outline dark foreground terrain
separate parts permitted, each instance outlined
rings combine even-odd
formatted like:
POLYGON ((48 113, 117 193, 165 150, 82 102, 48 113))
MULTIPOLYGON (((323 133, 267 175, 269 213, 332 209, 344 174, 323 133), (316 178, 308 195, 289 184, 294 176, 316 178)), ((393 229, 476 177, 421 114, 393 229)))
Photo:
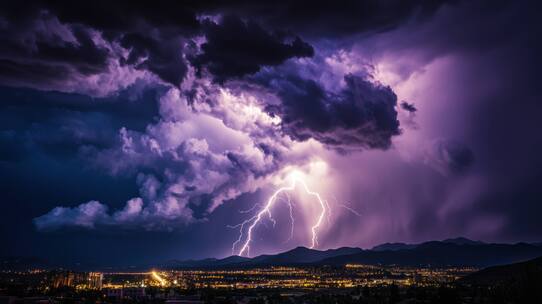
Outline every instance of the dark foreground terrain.
POLYGON ((148 288, 144 297, 134 297, 128 296, 121 298, 104 296, 100 291, 78 291, 74 289, 59 289, 36 295, 29 295, 21 291, 13 293, 9 296, 0 296, 0 303, 12 304, 23 303, 151 303, 173 304, 178 303, 190 304, 207 303, 232 304, 315 303, 383 303, 433 303, 437 304, 470 303, 541 303, 542 295, 539 284, 537 289, 534 283, 528 286, 472 286, 444 285, 436 287, 421 287, 417 286, 401 287, 393 284, 371 287, 361 287, 338 289, 308 290, 298 289, 228 290, 205 289, 197 290, 183 290, 148 288))

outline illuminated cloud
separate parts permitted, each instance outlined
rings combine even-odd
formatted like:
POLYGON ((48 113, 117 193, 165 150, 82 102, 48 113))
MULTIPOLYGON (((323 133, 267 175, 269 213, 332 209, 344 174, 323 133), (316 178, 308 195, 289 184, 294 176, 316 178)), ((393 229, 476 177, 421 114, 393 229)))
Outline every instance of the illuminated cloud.
POLYGON ((41 230, 52 230, 65 227, 74 227, 94 229, 96 225, 105 224, 109 221, 109 216, 107 213, 107 206, 104 205, 97 201, 91 201, 72 208, 68 207, 57 207, 46 214, 34 219, 34 222, 37 228, 41 230))
MULTIPOLYGON (((72 208, 60 207, 63 212, 50 212, 35 219, 36 226, 42 230, 55 229, 72 226, 92 228, 101 226, 151 230, 172 230, 199 221, 205 221, 212 212, 225 202, 268 186, 280 176, 285 166, 305 166, 313 157, 304 147, 306 143, 340 152, 350 152, 374 149, 386 150, 391 147, 393 138, 400 135, 396 95, 390 87, 376 80, 370 62, 360 62, 358 55, 342 50, 328 50, 322 55, 316 55, 313 47, 296 35, 274 30, 265 22, 259 23, 226 14, 217 18, 198 18, 196 23, 175 24, 173 20, 158 21, 151 10, 140 16, 141 21, 129 19, 105 24, 90 14, 86 26, 72 24, 73 8, 55 7, 46 15, 73 46, 78 48, 76 29, 89 34, 88 45, 103 53, 102 64, 89 71, 79 87, 69 84, 65 87, 43 83, 36 86, 103 96, 125 88, 138 94, 139 86, 157 86, 157 113, 140 128, 119 125, 107 145, 87 144, 77 149, 77 155, 95 167, 112 175, 136 177, 139 195, 130 199, 119 209, 110 208, 104 203, 93 202, 93 207, 102 206, 99 215, 87 217, 88 226, 67 219, 71 216, 76 217, 90 202, 72 208), (98 85, 93 92, 89 83, 98 85), (239 36, 238 40, 224 39, 239 36)), ((414 6, 395 16, 391 16, 389 25, 402 22, 403 14, 408 15, 414 6)), ((356 26, 362 31, 387 25, 376 23, 356 26)), ((187 16, 197 16, 192 8, 185 8, 187 16)), ((65 64, 77 68, 78 60, 65 64)))
MULTIPOLYGON (((23 1, 0 4, 0 186, 7 206, 3 220, 18 234, 5 233, 5 241, 21 251, 28 250, 13 239, 31 237, 36 244, 64 233, 39 234, 35 232, 76 228, 78 237, 64 236, 70 241, 96 236, 92 231, 124 230, 123 236, 143 235, 149 231, 176 231, 172 233, 149 232, 154 242, 173 244, 175 254, 229 254, 238 231, 223 229, 246 218, 237 211, 250 209, 284 184, 288 169, 306 173, 308 186, 326 196, 333 208, 329 224, 318 237, 321 247, 368 246, 387 241, 417 241, 461 235, 498 240, 533 239, 542 233, 539 219, 540 141, 536 133, 540 110, 537 76, 540 69, 540 45, 535 38, 540 21, 531 2, 441 1, 396 1, 303 2, 225 3, 162 1, 152 6, 126 1, 101 1, 69 3, 23 1), (325 172, 317 174, 309 169, 314 162, 326 164, 325 172), (217 240, 215 231, 221 231, 224 237, 217 240), (163 236, 175 234, 175 242, 163 236)), ((308 244, 305 230, 282 246, 285 225, 272 230, 262 225, 256 233, 263 238, 251 253, 288 249, 294 244, 308 244)), ((97 238, 100 245, 118 246, 123 241, 113 236, 108 240, 97 238)), ((287 208, 276 213, 277 221, 290 219, 287 208)), ((299 222, 313 218, 309 209, 299 222)), ((141 255, 148 256, 149 248, 142 248, 141 255)))

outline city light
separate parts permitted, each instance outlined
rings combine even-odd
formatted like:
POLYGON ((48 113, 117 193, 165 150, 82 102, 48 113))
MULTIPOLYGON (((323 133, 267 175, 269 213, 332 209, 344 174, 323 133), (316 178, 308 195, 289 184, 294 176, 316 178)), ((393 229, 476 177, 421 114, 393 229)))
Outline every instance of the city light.
POLYGON ((152 271, 151 273, 152 277, 160 283, 160 285, 165 286, 167 283, 167 281, 159 275, 156 271, 152 271))

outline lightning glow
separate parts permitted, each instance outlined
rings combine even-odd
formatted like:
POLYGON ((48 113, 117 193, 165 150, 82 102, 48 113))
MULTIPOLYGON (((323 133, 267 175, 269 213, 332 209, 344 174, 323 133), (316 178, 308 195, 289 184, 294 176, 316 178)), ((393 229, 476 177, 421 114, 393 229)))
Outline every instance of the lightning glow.
POLYGON ((293 208, 288 192, 295 190, 297 185, 301 185, 302 189, 308 194, 315 197, 320 206, 321 211, 311 229, 312 239, 310 249, 315 248, 318 244, 318 230, 322 223, 328 209, 328 203, 322 198, 320 194, 314 191, 310 190, 308 186, 302 178, 302 173, 298 171, 294 171, 288 176, 291 181, 290 186, 285 186, 278 189, 271 195, 262 209, 254 216, 236 225, 229 227, 234 228, 239 228, 240 236, 232 245, 232 253, 235 254, 235 249, 241 242, 242 246, 236 254, 240 256, 250 256, 250 245, 254 228, 258 225, 264 216, 267 215, 272 222, 274 227, 276 222, 272 216, 271 210, 277 200, 281 194, 287 195, 287 201, 290 211, 290 217, 292 224, 290 239, 293 237, 293 229, 294 225, 293 208), (242 241, 247 224, 246 237, 243 244, 242 241))

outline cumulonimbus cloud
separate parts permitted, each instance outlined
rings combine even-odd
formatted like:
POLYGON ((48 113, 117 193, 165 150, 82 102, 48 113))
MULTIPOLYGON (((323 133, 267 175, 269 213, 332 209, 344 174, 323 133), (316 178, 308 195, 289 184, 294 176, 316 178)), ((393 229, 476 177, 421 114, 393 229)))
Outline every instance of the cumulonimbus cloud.
MULTIPOLYGON (((84 157, 94 160, 96 166, 108 169, 111 174, 137 174, 140 196, 130 199, 122 209, 110 211, 104 204, 94 201, 73 208, 58 207, 35 219, 36 226, 43 230, 52 230, 67 227, 93 228, 102 226, 115 227, 138 227, 149 230, 169 230, 202 220, 223 202, 235 198, 243 193, 252 192, 268 182, 284 160, 275 159, 275 155, 282 154, 279 150, 287 150, 283 140, 273 140, 272 132, 264 136, 255 133, 262 127, 273 127, 274 121, 263 112, 250 118, 240 113, 222 111, 223 115, 230 115, 229 120, 244 120, 242 125, 226 126, 222 120, 212 115, 204 108, 195 112, 180 94, 179 90, 173 88, 160 98, 161 119, 156 123, 148 125, 144 133, 123 128, 119 132, 118 142, 115 146, 105 149, 93 148, 84 150, 84 157)), ((223 107, 232 102, 237 102, 241 109, 249 110, 255 106, 250 99, 219 92, 214 98, 224 101, 218 108, 223 107)))
MULTIPOLYGON (((390 148, 393 137, 400 134, 396 108, 398 99, 390 88, 367 77, 371 73, 343 73, 333 76, 342 82, 332 91, 322 78, 301 73, 306 63, 322 64, 314 57, 318 50, 302 36, 312 37, 310 29, 299 24, 282 23, 274 16, 263 14, 233 16, 226 10, 216 18, 204 17, 223 8, 214 4, 180 6, 172 3, 175 13, 161 9, 128 5, 132 13, 126 16, 122 13, 123 3, 98 2, 97 6, 119 14, 119 19, 105 21, 94 6, 83 16, 71 5, 62 6, 36 1, 32 7, 33 18, 17 19, 17 7, 2 15, 2 39, 7 47, 0 49, 0 63, 9 69, 0 78, 4 84, 82 93, 97 96, 111 96, 124 89, 140 85, 166 88, 160 97, 158 115, 142 129, 121 126, 108 144, 103 146, 87 142, 77 150, 80 156, 99 168, 113 175, 124 174, 136 177, 140 195, 129 199, 123 208, 112 210, 103 202, 91 201, 75 207, 58 207, 35 219, 36 226, 42 230, 70 227, 94 228, 101 226, 141 227, 151 230, 168 230, 201 220, 223 203, 245 193, 255 191, 268 183, 285 166, 299 164, 310 159, 309 155, 291 157, 293 148, 307 141, 316 142, 338 151, 390 148), (16 35, 9 35, 15 29, 24 29, 16 35), (18 40, 24 33, 30 39, 18 40), (287 62, 293 69, 281 68, 287 62), (31 66, 41 66, 38 72, 31 66)), ((357 32, 379 30, 396 25, 422 7, 430 11, 439 6, 407 4, 396 14, 389 14, 377 5, 370 7, 372 12, 385 17, 383 22, 368 19, 361 23, 348 11, 337 12, 357 32)), ((282 12, 286 6, 276 4, 270 7, 282 12)), ((336 73, 324 62, 321 69, 336 73)), ((251 8, 238 4, 241 13, 251 8)), ((309 13, 300 17, 307 20, 309 13)), ((354 4, 355 12, 361 8, 354 4)))

